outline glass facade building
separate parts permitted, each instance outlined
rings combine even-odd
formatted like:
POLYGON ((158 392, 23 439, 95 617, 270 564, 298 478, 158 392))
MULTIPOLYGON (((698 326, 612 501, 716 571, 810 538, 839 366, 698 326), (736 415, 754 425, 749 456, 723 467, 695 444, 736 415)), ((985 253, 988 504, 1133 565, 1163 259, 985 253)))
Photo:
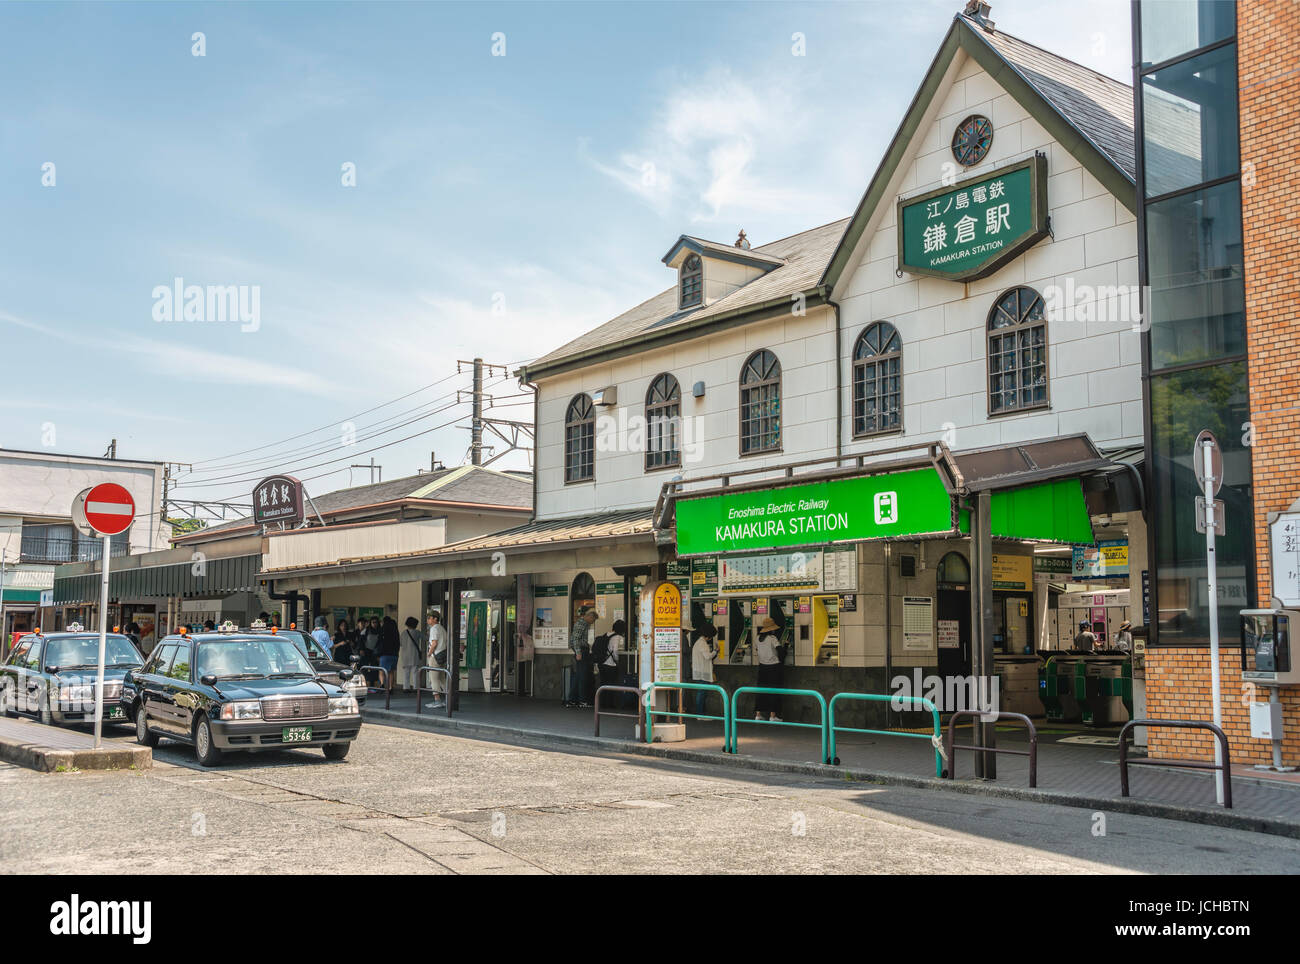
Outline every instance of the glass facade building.
POLYGON ((1205 536, 1196 529, 1195 500, 1200 491, 1192 464, 1194 439, 1204 428, 1213 431, 1223 451, 1225 477, 1219 496, 1226 509, 1226 533, 1216 544, 1221 639, 1232 640, 1237 634, 1238 610, 1255 605, 1252 492, 1237 81, 1236 4, 1230 0, 1139 0, 1134 6, 1133 24, 1140 278, 1147 294, 1144 300, 1147 439, 1148 569, 1155 574, 1145 615, 1153 645, 1201 645, 1209 642, 1205 536))

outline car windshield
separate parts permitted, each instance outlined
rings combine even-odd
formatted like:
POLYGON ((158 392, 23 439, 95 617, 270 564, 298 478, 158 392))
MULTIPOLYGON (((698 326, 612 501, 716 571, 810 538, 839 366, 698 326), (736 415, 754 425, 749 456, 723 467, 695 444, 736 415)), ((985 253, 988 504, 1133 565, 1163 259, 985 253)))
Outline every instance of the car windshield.
POLYGON ((250 676, 268 676, 286 674, 314 675, 314 671, 294 642, 281 636, 202 641, 198 647, 197 668, 199 677, 210 675, 221 677, 250 676))
MULTIPOLYGON (((71 668, 98 666, 98 635, 47 638, 44 665, 71 668)), ((141 666, 140 656, 128 639, 122 636, 109 635, 106 639, 105 652, 105 666, 141 666)))
POLYGON ((316 640, 309 635, 300 631, 292 630, 281 630, 278 635, 291 639, 296 642, 309 658, 330 658, 328 654, 316 640))

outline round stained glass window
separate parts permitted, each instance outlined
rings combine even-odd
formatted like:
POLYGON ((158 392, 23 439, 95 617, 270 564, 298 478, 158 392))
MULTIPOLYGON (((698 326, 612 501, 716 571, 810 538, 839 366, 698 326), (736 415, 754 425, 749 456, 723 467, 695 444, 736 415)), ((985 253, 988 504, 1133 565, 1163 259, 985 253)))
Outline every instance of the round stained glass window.
POLYGON ((955 130, 952 141, 952 153, 957 162, 966 167, 972 166, 983 160, 989 151, 993 137, 992 123, 983 115, 971 115, 961 122, 955 130))

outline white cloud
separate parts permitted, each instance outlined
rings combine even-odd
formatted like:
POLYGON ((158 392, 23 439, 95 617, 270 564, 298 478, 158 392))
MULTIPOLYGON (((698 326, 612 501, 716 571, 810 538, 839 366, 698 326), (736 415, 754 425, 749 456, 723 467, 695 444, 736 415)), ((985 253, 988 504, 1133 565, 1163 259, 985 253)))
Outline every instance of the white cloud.
POLYGON ((809 175, 809 138, 818 131, 816 115, 797 75, 780 78, 769 74, 760 79, 746 79, 720 68, 675 85, 648 122, 636 146, 622 150, 614 163, 589 155, 586 143, 580 147, 590 164, 664 213, 679 209, 692 221, 712 220, 724 214, 786 212, 799 207, 825 203, 825 196, 808 187, 819 182, 809 175))

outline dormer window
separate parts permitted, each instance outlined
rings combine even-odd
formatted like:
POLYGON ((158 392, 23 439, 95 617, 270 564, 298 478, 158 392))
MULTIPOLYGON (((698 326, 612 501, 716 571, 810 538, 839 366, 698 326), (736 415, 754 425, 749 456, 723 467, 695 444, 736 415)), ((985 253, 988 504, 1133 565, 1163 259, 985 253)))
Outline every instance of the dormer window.
POLYGON ((701 257, 696 254, 691 254, 683 261, 680 273, 680 293, 679 308, 684 308, 696 306, 702 303, 702 285, 703 265, 701 257))

